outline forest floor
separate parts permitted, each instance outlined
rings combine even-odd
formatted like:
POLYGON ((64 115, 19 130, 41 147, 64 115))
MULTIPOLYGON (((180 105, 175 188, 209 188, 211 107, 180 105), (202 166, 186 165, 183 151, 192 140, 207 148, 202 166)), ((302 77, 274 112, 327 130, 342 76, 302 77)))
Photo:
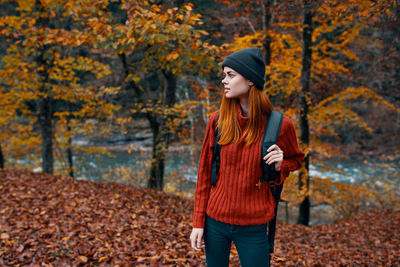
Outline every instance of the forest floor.
MULTIPOLYGON (((191 228, 193 201, 155 190, 115 184, 80 181, 71 178, 21 171, 0 169, 0 266, 189 266, 205 266, 205 252, 195 252, 190 247, 189 237, 191 228)), ((278 222, 275 246, 275 253, 272 259, 272 266, 400 266, 400 211, 384 210, 371 210, 356 215, 352 218, 335 223, 309 227, 278 222)), ((231 266, 240 266, 238 256, 234 246, 232 246, 231 266)))

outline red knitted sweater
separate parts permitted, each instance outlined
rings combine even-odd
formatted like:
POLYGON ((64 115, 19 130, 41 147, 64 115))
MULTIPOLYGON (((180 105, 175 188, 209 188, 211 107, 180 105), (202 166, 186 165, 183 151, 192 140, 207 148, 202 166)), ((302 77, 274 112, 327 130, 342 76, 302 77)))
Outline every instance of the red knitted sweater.
MULTIPOLYGON (((218 112, 214 112, 211 116, 208 124, 201 152, 198 174, 193 219, 193 228, 204 228, 205 218, 206 213, 211 217, 219 221, 237 225, 252 225, 263 224, 271 220, 274 216, 274 208, 275 202, 268 185, 264 182, 259 190, 256 185, 262 174, 260 163, 261 158, 260 154, 262 135, 257 142, 246 147, 243 137, 237 144, 230 144, 222 146, 220 153, 221 157, 220 162, 219 172, 216 185, 211 187, 211 175, 213 152, 213 148, 215 140, 215 132, 218 112)), ((280 177, 282 182, 289 174, 289 172, 299 169, 305 154, 298 147, 295 129, 293 124, 289 117, 284 115, 281 130, 278 138, 277 145, 284 151, 284 158, 281 166, 280 177)), ((248 117, 242 117, 240 106, 238 109, 238 115, 239 123, 243 133, 248 121, 248 117)))

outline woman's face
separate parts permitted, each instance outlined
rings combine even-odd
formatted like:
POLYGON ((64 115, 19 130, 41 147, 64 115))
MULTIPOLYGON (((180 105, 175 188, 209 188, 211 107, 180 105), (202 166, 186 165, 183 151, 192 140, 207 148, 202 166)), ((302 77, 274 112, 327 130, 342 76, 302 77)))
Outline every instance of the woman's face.
POLYGON ((225 77, 222 81, 222 82, 224 86, 225 97, 228 98, 248 98, 249 94, 249 89, 252 84, 253 86, 253 83, 231 68, 226 66, 225 65, 224 70, 225 77))

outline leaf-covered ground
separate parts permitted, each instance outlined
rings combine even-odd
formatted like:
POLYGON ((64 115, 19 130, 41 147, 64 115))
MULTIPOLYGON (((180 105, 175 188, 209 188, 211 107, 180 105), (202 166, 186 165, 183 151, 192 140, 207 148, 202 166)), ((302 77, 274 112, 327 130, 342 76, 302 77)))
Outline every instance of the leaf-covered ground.
MULTIPOLYGON (((190 233, 193 201, 152 190, 122 185, 98 183, 23 171, 0 170, 0 266, 205 266, 204 252, 195 252, 190 249, 189 237, 190 233)), ((272 262, 272 266, 400 266, 400 211, 376 210, 362 213, 350 219, 333 224, 309 227, 279 223, 275 254, 272 262)), ((231 266, 239 266, 238 256, 233 245, 231 256, 231 266)))

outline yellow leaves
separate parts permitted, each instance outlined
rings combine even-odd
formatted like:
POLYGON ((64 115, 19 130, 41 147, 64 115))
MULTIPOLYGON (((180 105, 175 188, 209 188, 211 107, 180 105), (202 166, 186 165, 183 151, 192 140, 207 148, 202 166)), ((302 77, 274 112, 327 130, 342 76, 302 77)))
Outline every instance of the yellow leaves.
POLYGON ((361 186, 340 183, 338 182, 333 182, 329 179, 313 178, 313 188, 314 186, 313 202, 317 204, 325 203, 333 205, 335 211, 339 217, 345 217, 355 213, 359 209, 359 205, 360 205, 365 201, 371 201, 374 193, 370 190, 366 189, 361 186))
POLYGON ((356 113, 349 108, 348 106, 341 102, 338 102, 332 105, 319 107, 317 109, 313 109, 309 119, 315 126, 315 130, 317 131, 324 128, 331 129, 335 125, 343 126, 344 123, 352 123, 372 133, 372 128, 366 124, 362 117, 361 117, 356 113))
POLYGON ((209 33, 208 32, 203 30, 199 30, 198 33, 204 35, 209 35, 209 33))
POLYGON ((98 262, 100 263, 104 261, 107 261, 108 259, 108 257, 107 256, 103 256, 99 258, 98 262))
POLYGON ((77 84, 78 80, 76 76, 76 71, 89 71, 94 73, 98 79, 102 78, 103 76, 111 74, 111 72, 108 66, 101 63, 90 58, 86 57, 67 57, 60 59, 54 53, 55 58, 54 65, 50 70, 50 78, 55 80, 64 81, 69 81, 73 84, 77 84))
POLYGON ((119 47, 119 49, 118 53, 121 54, 126 52, 125 49, 128 48, 131 50, 134 50, 137 43, 137 40, 134 33, 135 30, 131 28, 130 27, 127 31, 127 33, 123 33, 121 34, 126 34, 117 39, 116 41, 113 45, 113 48, 118 50, 119 47))
MULTIPOLYGON (((79 72, 92 72, 99 80, 112 72, 109 67, 93 59, 82 57, 70 57, 65 46, 74 47, 88 43, 96 33, 91 33, 83 25, 76 24, 80 29, 69 30, 58 28, 36 27, 37 20, 44 16, 52 20, 55 10, 65 2, 59 1, 18 1, 21 16, 0 16, 0 35, 18 37, 20 41, 10 44, 7 50, 7 54, 3 56, 4 65, 0 72, 5 88, 12 88, 7 95, 2 92, 0 104, 4 104, 8 109, 0 113, 0 126, 10 129, 1 133, 1 140, 8 140, 2 148, 11 158, 18 158, 26 155, 33 163, 26 164, 24 168, 37 168, 38 158, 31 159, 31 154, 36 153, 41 144, 40 137, 32 131, 32 126, 36 121, 36 114, 25 104, 29 101, 39 99, 49 95, 56 99, 61 99, 71 103, 79 101, 83 108, 73 112, 56 112, 55 116, 59 119, 58 123, 65 125, 67 122, 66 118, 71 115, 81 119, 84 115, 103 116, 109 116, 118 108, 103 102, 98 103, 98 99, 105 94, 117 94, 119 87, 96 88, 89 86, 83 88, 80 84, 79 72), (43 14, 39 12, 31 12, 31 8, 36 3, 42 4, 47 14, 43 14), (17 116, 15 110, 19 111, 23 115, 18 117, 18 122, 14 121, 17 116), (43 62, 38 63, 35 59, 42 54, 43 62), (50 81, 43 83, 45 75, 50 81)), ((73 131, 68 131, 64 129, 56 134, 58 148, 66 148, 65 144, 73 131)), ((103 27, 99 25, 98 30, 102 33, 107 33, 111 26, 103 27)), ((79 126, 75 121, 69 121, 74 126, 79 126)), ((60 125, 56 125, 57 129, 61 129, 60 125)), ((18 168, 18 164, 13 165, 18 168)), ((78 129, 84 131, 87 129, 78 129)))
POLYGON ((21 27, 24 21, 19 18, 20 17, 14 16, 4 16, 0 17, 0 35, 12 36, 21 29, 21 27))
POLYGON ((58 1, 50 0, 40 0, 39 3, 40 1, 40 6, 45 9, 49 10, 51 12, 52 10, 50 9, 51 7, 52 2, 54 1, 55 3, 58 1))
POLYGON ((101 88, 102 93, 105 94, 111 95, 115 95, 120 91, 121 87, 119 86, 115 87, 105 87, 101 88))
POLYGON ((182 9, 186 11, 192 11, 193 10, 193 6, 195 6, 191 3, 187 3, 183 5, 182 9))
POLYGON ((17 10, 27 12, 31 12, 34 6, 36 1, 34 0, 17 0, 18 6, 17 10))
POLYGON ((179 54, 175 51, 172 52, 166 56, 166 60, 171 61, 172 59, 172 61, 177 59, 178 57, 179 59, 179 54))
POLYGON ((349 87, 344 90, 327 98, 320 102, 318 106, 322 106, 329 103, 345 101, 353 101, 359 98, 361 98, 365 101, 369 100, 373 100, 374 105, 381 105, 389 109, 396 110, 400 113, 400 110, 394 106, 394 105, 387 101, 374 91, 366 87, 349 87))
POLYGON ((230 44, 225 44, 224 48, 226 53, 236 51, 247 47, 254 46, 259 46, 261 45, 263 33, 260 31, 256 32, 258 33, 249 34, 241 37, 235 38, 234 42, 230 44))
POLYGON ((278 25, 276 26, 288 29, 294 29, 300 32, 301 30, 302 25, 301 22, 280 22, 276 24, 278 25))
POLYGON ((159 6, 154 4, 152 5, 151 6, 151 11, 156 12, 161 12, 161 10, 159 6))
POLYGON ((166 13, 170 16, 172 16, 176 13, 177 9, 178 8, 171 8, 167 9, 166 13))
POLYGON ((297 204, 301 203, 306 195, 308 194, 306 187, 303 187, 301 191, 298 188, 298 175, 296 175, 296 173, 291 172, 287 178, 286 178, 281 197, 282 200, 297 204))

